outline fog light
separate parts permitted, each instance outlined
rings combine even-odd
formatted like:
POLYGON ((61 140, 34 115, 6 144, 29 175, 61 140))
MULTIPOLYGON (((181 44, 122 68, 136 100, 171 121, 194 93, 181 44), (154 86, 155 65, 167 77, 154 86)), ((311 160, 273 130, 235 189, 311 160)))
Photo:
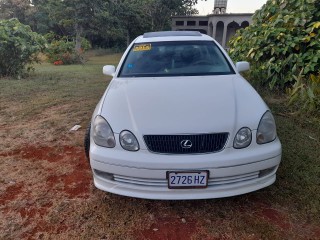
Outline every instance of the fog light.
POLYGON ((262 170, 259 172, 259 178, 266 176, 272 173, 276 168, 276 166, 274 167, 262 170))
POLYGON ((114 175, 110 173, 105 172, 98 170, 95 169, 93 170, 95 174, 99 177, 109 180, 114 180, 114 175))

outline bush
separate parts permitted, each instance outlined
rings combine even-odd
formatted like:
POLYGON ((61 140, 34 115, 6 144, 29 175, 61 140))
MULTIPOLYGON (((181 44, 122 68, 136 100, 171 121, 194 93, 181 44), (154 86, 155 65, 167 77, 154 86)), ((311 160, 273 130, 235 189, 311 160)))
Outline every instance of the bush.
POLYGON ((84 63, 85 59, 84 58, 83 53, 90 48, 90 44, 87 40, 83 38, 81 43, 82 47, 79 52, 75 50, 75 42, 67 37, 61 37, 55 36, 51 34, 47 34, 46 37, 47 39, 50 43, 47 48, 46 53, 49 62, 54 64, 55 65, 69 64, 84 63))
POLYGON ((304 78, 303 85, 307 92, 311 92, 310 88, 319 88, 319 85, 315 86, 310 84, 314 82, 310 80, 312 75, 318 76, 320 67, 320 2, 317 0, 268 0, 264 6, 253 15, 253 24, 246 28, 239 31, 230 42, 230 55, 235 60, 245 59, 251 63, 253 69, 250 73, 250 78, 260 82, 258 84, 267 85, 272 89, 276 87, 282 90, 293 87, 297 88, 297 79, 304 78))
POLYGON ((39 61, 38 54, 45 49, 45 39, 40 35, 36 33, 31 30, 30 26, 24 25, 20 23, 17 19, 12 19, 8 20, 1 20, 0 23, 0 76, 6 76, 21 77, 25 73, 33 69, 32 64, 39 61))
POLYGON ((300 109, 315 113, 319 115, 320 111, 320 73, 318 76, 311 74, 309 78, 307 78, 301 74, 298 78, 294 76, 296 81, 292 88, 287 90, 290 98, 289 104, 297 104, 300 109))

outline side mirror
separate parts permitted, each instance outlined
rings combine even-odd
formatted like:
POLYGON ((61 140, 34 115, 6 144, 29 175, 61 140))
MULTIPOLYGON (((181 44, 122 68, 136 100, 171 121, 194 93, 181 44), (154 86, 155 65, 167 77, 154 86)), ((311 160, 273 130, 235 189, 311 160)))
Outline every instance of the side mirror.
POLYGON ((249 63, 245 61, 240 61, 242 62, 237 62, 236 64, 236 68, 238 72, 242 72, 246 71, 250 69, 250 65, 249 63))
POLYGON ((112 76, 112 78, 115 74, 115 72, 116 70, 114 65, 105 65, 103 68, 103 74, 108 76, 112 76))

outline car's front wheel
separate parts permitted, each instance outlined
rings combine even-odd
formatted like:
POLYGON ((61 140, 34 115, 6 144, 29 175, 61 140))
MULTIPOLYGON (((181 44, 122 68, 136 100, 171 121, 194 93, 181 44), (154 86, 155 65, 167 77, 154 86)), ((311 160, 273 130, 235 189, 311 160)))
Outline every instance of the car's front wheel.
POLYGON ((88 160, 89 160, 89 156, 90 144, 90 134, 91 126, 91 122, 89 122, 89 124, 86 130, 85 136, 84 139, 84 146, 85 154, 88 160))

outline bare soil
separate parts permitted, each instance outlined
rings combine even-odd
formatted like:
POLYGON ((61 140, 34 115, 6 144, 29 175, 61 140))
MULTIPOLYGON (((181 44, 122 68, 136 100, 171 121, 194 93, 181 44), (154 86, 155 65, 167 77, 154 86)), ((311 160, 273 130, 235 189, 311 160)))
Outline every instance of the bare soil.
MULTIPOLYGON (((293 218, 284 206, 271 206, 265 202, 256 194, 250 194, 233 198, 214 200, 192 201, 157 201, 129 198, 102 192, 93 187, 89 165, 85 157, 82 146, 64 145, 48 146, 25 144, 13 150, 0 152, 1 161, 0 214, 1 219, 0 234, 0 239, 153 239, 157 240, 170 239, 255 239, 267 238, 284 239, 288 237, 295 239, 319 239, 320 233, 320 227, 293 218)), ((82 138, 83 131, 73 134, 72 138, 82 138)))

